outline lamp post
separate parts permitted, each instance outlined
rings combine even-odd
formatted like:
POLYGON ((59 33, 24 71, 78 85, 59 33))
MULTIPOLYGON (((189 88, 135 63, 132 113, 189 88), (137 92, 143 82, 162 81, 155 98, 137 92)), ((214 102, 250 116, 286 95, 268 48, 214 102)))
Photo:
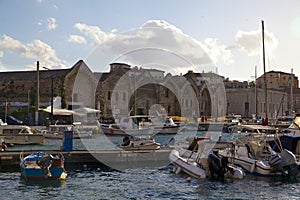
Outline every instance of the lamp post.
MULTIPOLYGON (((50 124, 53 124, 53 95, 54 91, 53 82, 53 75, 51 75, 51 113, 50 120, 50 124)), ((52 70, 46 67, 43 67, 43 68, 48 70, 50 71, 52 70)))

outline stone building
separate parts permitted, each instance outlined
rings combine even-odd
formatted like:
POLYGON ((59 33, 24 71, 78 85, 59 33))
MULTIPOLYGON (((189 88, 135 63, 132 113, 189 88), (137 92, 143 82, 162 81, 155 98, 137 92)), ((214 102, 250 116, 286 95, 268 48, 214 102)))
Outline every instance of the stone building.
MULTIPOLYGON (((230 113, 239 114, 244 117, 251 118, 257 114, 257 117, 266 117, 265 110, 265 93, 264 89, 258 88, 256 93, 254 88, 226 88, 227 102, 227 113, 230 114, 230 113)), ((268 98, 268 118, 275 118, 278 114, 278 117, 285 116, 288 109, 287 104, 287 93, 279 90, 267 90, 268 98)))
MULTIPOLYGON (((93 74, 87 66, 81 59, 74 66, 68 69, 63 69, 43 70, 40 66, 39 75, 39 104, 40 108, 46 107, 51 105, 51 98, 52 94, 51 89, 51 83, 53 80, 53 97, 60 96, 62 100, 62 107, 70 109, 74 108, 74 105, 81 106, 90 106, 94 107, 95 103, 90 96, 94 96, 96 90, 91 85, 95 85, 96 80, 93 74), (85 94, 81 94, 83 90, 85 94)), ((13 71, 9 72, 1 72, 0 75, 0 110, 4 115, 5 106, 9 104, 8 114, 18 109, 28 109, 26 114, 30 114, 29 118, 32 122, 34 115, 31 108, 37 106, 37 71, 13 71)), ((18 116, 20 117, 24 119, 26 116, 18 116)))
MULTIPOLYGON (((135 67, 131 68, 129 65, 122 63, 111 63, 110 72, 106 73, 96 73, 99 80, 96 97, 98 103, 103 116, 108 117, 114 117, 122 115, 145 115, 152 114, 156 112, 160 112, 165 114, 190 117, 200 117, 201 115, 210 116, 212 115, 212 102, 210 94, 217 91, 216 83, 211 82, 214 78, 197 73, 189 72, 182 76, 173 76, 170 74, 164 75, 164 71, 153 69, 146 69, 135 67)), ((219 114, 224 113, 226 109, 220 109, 219 114)), ((216 98, 213 100, 219 103, 224 101, 218 100, 216 98)), ((214 114, 218 115, 218 110, 214 114)))
MULTIPOLYGON (((299 84, 298 77, 294 75, 296 74, 287 73, 279 71, 268 71, 270 72, 266 72, 267 88, 282 88, 291 87, 291 78, 293 81, 293 87, 298 88, 299 84)), ((264 75, 258 77, 256 81, 258 89, 259 88, 265 88, 264 83, 264 75)))

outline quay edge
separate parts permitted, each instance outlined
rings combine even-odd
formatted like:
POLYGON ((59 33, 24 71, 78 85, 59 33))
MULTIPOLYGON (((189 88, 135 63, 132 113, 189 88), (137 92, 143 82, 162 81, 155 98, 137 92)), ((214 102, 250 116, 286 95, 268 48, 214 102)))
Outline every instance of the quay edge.
MULTIPOLYGON (((80 151, 63 152, 54 150, 44 151, 51 154, 55 154, 62 153, 65 158, 65 166, 66 170, 71 169, 81 168, 84 166, 103 167, 107 167, 113 169, 120 170, 124 170, 130 168, 158 168, 167 166, 169 162, 168 156, 171 151, 170 149, 159 149, 161 150, 149 151, 134 151, 112 150, 100 150, 88 151, 84 150, 80 151)), ((3 152, 0 152, 0 172, 16 172, 20 171, 20 151, 7 151, 3 152)), ((26 156, 37 151, 23 151, 23 155, 26 156)))

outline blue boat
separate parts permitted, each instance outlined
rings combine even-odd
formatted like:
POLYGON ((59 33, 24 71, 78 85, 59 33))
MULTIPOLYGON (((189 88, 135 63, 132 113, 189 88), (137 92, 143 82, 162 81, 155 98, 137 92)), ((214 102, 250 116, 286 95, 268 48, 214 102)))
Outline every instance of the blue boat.
POLYGON ((23 157, 23 151, 20 155, 20 161, 21 175, 27 180, 39 180, 60 179, 65 179, 67 174, 64 168, 64 158, 62 154, 59 154, 54 156, 50 154, 43 152, 36 152, 29 155, 25 157, 23 157))

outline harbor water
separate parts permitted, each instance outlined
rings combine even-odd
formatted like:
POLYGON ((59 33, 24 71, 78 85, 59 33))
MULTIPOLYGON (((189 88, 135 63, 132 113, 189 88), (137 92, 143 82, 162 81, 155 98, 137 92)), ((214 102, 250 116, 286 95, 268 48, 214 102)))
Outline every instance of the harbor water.
MULTIPOLYGON (((145 168, 129 169, 122 171, 118 171, 101 166, 94 166, 84 165, 66 169, 69 177, 65 180, 37 181, 26 181, 21 177, 20 172, 16 169, 9 172, 0 172, 0 199, 103 199, 300 199, 300 181, 293 179, 286 180, 280 177, 259 177, 247 174, 245 178, 241 180, 233 180, 229 179, 221 180, 199 179, 191 178, 184 174, 176 174, 172 173, 172 165, 168 165, 155 168, 145 168)), ((123 137, 107 137, 103 135, 99 135, 92 139, 86 139, 87 141, 74 140, 74 149, 81 149, 86 148, 86 143, 90 149, 113 149, 116 145, 121 143, 123 137), (108 141, 112 142, 108 145, 108 141)), ((10 150, 52 150, 60 148, 61 140, 46 140, 44 145, 28 146, 14 146, 10 150)), ((169 141, 170 136, 157 136, 156 140, 164 145, 169 141)))
POLYGON ((28 182, 21 178, 19 172, 5 173, 0 173, 0 189, 1 199, 92 199, 300 199, 300 181, 292 180, 287 181, 273 178, 256 177, 248 175, 242 180, 225 180, 223 181, 203 179, 192 179, 187 182, 187 177, 183 174, 177 174, 171 173, 169 168, 159 169, 130 169, 123 172, 111 171, 104 170, 100 168, 85 168, 81 169, 73 170, 68 171, 68 178, 64 181, 50 181, 28 182))

